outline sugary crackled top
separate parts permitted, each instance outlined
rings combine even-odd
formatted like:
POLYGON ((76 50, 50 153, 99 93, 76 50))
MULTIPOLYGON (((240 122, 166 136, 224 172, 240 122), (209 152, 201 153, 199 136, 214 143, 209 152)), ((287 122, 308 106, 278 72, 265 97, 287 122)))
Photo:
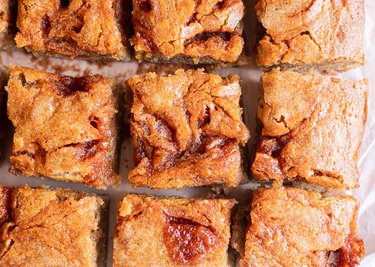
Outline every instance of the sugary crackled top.
POLYGON ((363 60, 364 9, 364 0, 349 1, 311 0, 259 0, 256 5, 256 12, 259 19, 266 31, 266 34, 258 46, 259 64, 265 66, 270 66, 278 64, 310 64, 341 61, 347 61, 362 64, 363 60))
POLYGON ((356 223, 359 204, 354 198, 349 196, 323 197, 318 193, 309 192, 301 189, 285 188, 275 188, 261 191, 254 194, 251 206, 251 223, 246 236, 245 254, 240 261, 240 266, 270 266, 274 267, 279 266, 295 267, 300 266, 356 266, 364 255, 364 243, 357 235, 357 227, 356 223))
POLYGON ((233 62, 237 61, 243 49, 244 41, 241 36, 242 32, 242 19, 244 15, 244 5, 242 0, 209 0, 205 1, 185 0, 180 0, 172 2, 163 0, 133 0, 133 22, 135 33, 131 41, 134 45, 135 51, 147 55, 161 55, 169 58, 177 55, 181 55, 195 58, 208 57, 225 62, 233 62))
POLYGON ((1 220, 0 266, 96 266, 98 256, 97 243, 103 234, 99 228, 100 213, 105 203, 101 198, 76 193, 66 190, 31 189, 27 187, 15 189, 9 189, 2 187, 0 198, 1 210, 8 209, 8 220, 1 220), (2 206, 7 201, 9 205, 6 207, 2 206))
POLYGON ((114 266, 126 266, 153 265, 157 263, 164 266, 179 266, 183 265, 206 266, 228 266, 228 247, 230 236, 230 219, 231 209, 237 201, 233 200, 216 199, 206 200, 198 199, 194 200, 184 199, 161 199, 137 195, 127 195, 119 205, 117 220, 116 236, 114 242, 114 266))
POLYGON ((126 57, 127 52, 123 42, 124 38, 121 29, 119 25, 122 8, 120 0, 47 0, 43 1, 33 0, 20 0, 18 3, 18 9, 17 26, 19 30, 15 39, 18 47, 26 47, 35 52, 56 54, 73 57, 108 56, 117 59, 122 59, 126 57))
POLYGON ((11 168, 13 172, 28 175, 41 175, 53 178, 81 182, 101 188, 119 183, 119 177, 114 172, 112 165, 116 143, 115 118, 117 111, 112 89, 113 81, 98 75, 75 78, 64 76, 59 76, 31 69, 19 67, 10 67, 10 79, 8 85, 8 115, 15 127, 15 131, 11 159, 11 168))
POLYGON ((306 75, 288 71, 273 71, 264 75, 262 79, 264 91, 264 96, 260 103, 258 116, 263 124, 262 137, 255 161, 252 167, 254 174, 262 179, 273 179, 286 180, 303 179, 310 183, 332 187, 340 189, 357 187, 359 175, 357 165, 358 154, 364 132, 367 115, 367 81, 358 82, 318 76, 306 75))
POLYGON ((226 183, 230 185, 239 184, 241 168, 241 156, 239 150, 239 145, 244 145, 249 138, 249 132, 242 120, 242 110, 239 105, 241 90, 238 76, 223 78, 217 75, 203 73, 202 71, 188 71, 178 70, 175 74, 165 77, 157 76, 155 72, 129 79, 128 84, 133 92, 131 127, 132 135, 135 147, 135 169, 129 172, 129 180, 134 184, 142 183, 152 187, 170 187, 193 186, 214 183, 226 183))

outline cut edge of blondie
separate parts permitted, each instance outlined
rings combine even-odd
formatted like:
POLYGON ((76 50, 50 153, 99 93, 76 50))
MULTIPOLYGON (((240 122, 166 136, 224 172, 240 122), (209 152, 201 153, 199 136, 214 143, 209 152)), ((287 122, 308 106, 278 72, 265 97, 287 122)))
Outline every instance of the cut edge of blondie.
POLYGON ((183 55, 177 55, 171 58, 161 55, 148 55, 147 53, 139 52, 135 52, 136 57, 139 63, 149 62, 155 64, 180 64, 187 65, 204 67, 212 65, 213 69, 218 67, 221 68, 238 67, 246 65, 250 62, 252 57, 248 55, 243 51, 240 55, 237 61, 233 62, 224 62, 213 58, 208 56, 206 56, 199 58, 195 58, 183 55))

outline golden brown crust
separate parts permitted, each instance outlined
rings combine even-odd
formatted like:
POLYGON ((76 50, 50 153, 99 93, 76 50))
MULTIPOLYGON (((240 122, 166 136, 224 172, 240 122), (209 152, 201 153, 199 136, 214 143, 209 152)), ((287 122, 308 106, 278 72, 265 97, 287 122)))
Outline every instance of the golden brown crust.
POLYGON ((99 258, 99 243, 104 234, 100 228, 101 212, 105 205, 104 201, 98 197, 62 189, 52 190, 45 188, 32 189, 28 187, 9 189, 11 201, 11 218, 1 225, 1 243, 0 266, 97 266, 99 258))
POLYGON ((14 0, 1 0, 0 3, 0 48, 3 49, 7 49, 14 45, 14 39, 13 41, 14 35, 13 31, 14 25, 12 11, 13 6, 15 5, 14 0))
POLYGON ((116 154, 117 132, 116 124, 117 110, 117 101, 113 92, 113 81, 99 75, 76 78, 55 75, 22 67, 11 67, 8 88, 8 115, 15 127, 10 169, 14 173, 29 176, 45 176, 51 178, 83 183, 100 188, 105 188, 111 185, 116 187, 120 182, 120 176, 116 173, 117 158, 116 154))
POLYGON ((172 266, 190 265, 199 266, 228 266, 228 246, 230 238, 230 219, 231 209, 235 204, 236 200, 213 199, 209 200, 197 199, 166 199, 137 195, 127 195, 119 204, 117 218, 116 232, 114 242, 114 266, 149 266, 153 265, 172 266))
POLYGON ((0 226, 11 219, 11 215, 10 190, 7 186, 4 186, 0 185, 0 226))
POLYGON ((358 175, 357 160, 367 117, 367 81, 358 82, 333 78, 300 74, 295 72, 285 71, 273 71, 264 75, 262 79, 264 90, 264 96, 260 103, 258 116, 264 126, 260 143, 252 169, 253 173, 259 178, 264 180, 275 179, 280 181, 293 180, 303 180, 309 183, 340 189, 358 188, 358 175))
POLYGON ((364 244, 357 234, 357 216, 359 205, 357 200, 349 196, 323 197, 318 193, 310 192, 300 189, 282 187, 259 191, 254 194, 251 206, 251 222, 246 237, 245 254, 240 261, 240 267, 249 266, 286 266, 290 267, 305 266, 356 266, 364 255, 364 244))
POLYGON ((255 8, 258 18, 267 32, 260 42, 258 48, 258 62, 261 66, 268 67, 276 65, 285 65, 290 67, 303 66, 307 64, 312 66, 316 65, 323 70, 332 70, 343 71, 358 66, 363 65, 364 61, 363 43, 364 27, 364 0, 348 1, 308 0, 299 1, 289 0, 258 0, 255 8))
POLYGON ((126 47, 126 39, 120 25, 120 19, 118 14, 123 7, 122 0, 89 0, 85 1, 81 0, 60 1, 50 0, 43 1, 31 0, 18 0, 18 9, 17 26, 19 30, 15 39, 18 47, 26 47, 27 49, 38 53, 47 54, 59 55, 71 57, 107 57, 119 60, 124 59, 129 57, 128 50, 126 47))
POLYGON ((10 1, 7 1, 4 0, 0 1, 0 11, 2 15, 1 14, 0 21, 0 33, 6 33, 8 30, 10 19, 10 1))
POLYGON ((188 71, 178 70, 175 74, 165 77, 158 76, 154 73, 150 73, 129 79, 128 83, 133 93, 132 115, 130 123, 134 147, 135 168, 129 172, 129 182, 136 186, 148 186, 154 188, 167 188, 189 186, 197 186, 215 184, 225 184, 229 186, 236 186, 244 177, 240 147, 245 145, 249 138, 249 132, 242 120, 242 109, 238 106, 241 93, 238 76, 223 78, 217 75, 206 74, 201 71, 188 71))
POLYGON ((244 42, 242 35, 242 19, 244 15, 244 5, 242 0, 226 0, 222 1, 218 0, 198 1, 191 0, 177 1, 172 5, 170 1, 160 0, 133 0, 133 17, 132 17, 135 33, 131 40, 136 52, 136 59, 145 59, 157 56, 164 58, 171 59, 182 56, 193 59, 194 64, 203 63, 209 58, 217 61, 226 62, 237 62, 243 50, 244 42))

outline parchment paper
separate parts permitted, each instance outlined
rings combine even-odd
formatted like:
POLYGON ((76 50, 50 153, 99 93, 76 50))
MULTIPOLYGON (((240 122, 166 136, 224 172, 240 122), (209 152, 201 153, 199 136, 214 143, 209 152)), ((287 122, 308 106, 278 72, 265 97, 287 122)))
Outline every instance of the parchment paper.
MULTIPOLYGON (((366 35, 365 39, 366 65, 362 68, 353 70, 339 76, 358 80, 365 78, 369 78, 369 111, 368 122, 360 154, 359 166, 361 171, 360 183, 362 187, 352 193, 362 202, 359 214, 359 233, 365 242, 367 255, 360 265, 368 267, 375 266, 375 109, 375 61, 375 0, 366 0, 366 35)), ((203 197, 210 197, 213 193, 209 187, 175 190, 152 190, 144 188, 132 188, 127 181, 128 170, 133 167, 132 158, 132 147, 129 138, 123 142, 120 164, 120 171, 122 178, 122 183, 119 189, 98 190, 79 184, 31 177, 14 176, 8 172, 10 154, 13 131, 9 128, 3 147, 3 159, 0 164, 0 184, 11 185, 22 185, 27 184, 34 186, 47 185, 51 187, 58 187, 107 195, 110 199, 110 207, 108 253, 108 266, 112 265, 112 237, 115 225, 116 204, 127 193, 142 193, 163 196, 203 197)), ((140 65, 134 62, 127 63, 119 62, 103 64, 81 60, 71 60, 67 59, 35 57, 20 51, 0 52, 0 67, 5 68, 10 64, 32 67, 51 72, 72 75, 94 74, 98 73, 122 81, 131 76, 149 71, 170 73, 179 66, 163 67, 152 65, 140 65)), ((262 92, 259 80, 261 72, 254 63, 238 68, 225 69, 213 71, 223 75, 227 75, 236 73, 240 75, 243 93, 242 102, 243 100, 245 122, 250 129, 252 136, 248 146, 250 151, 254 150, 256 135, 256 112, 259 98, 262 92)), ((249 43, 248 49, 253 52, 256 20, 254 13, 250 8, 245 20, 245 28, 249 43)), ((252 181, 229 191, 229 196, 241 199, 248 193, 248 189, 254 188, 258 185, 252 181)))

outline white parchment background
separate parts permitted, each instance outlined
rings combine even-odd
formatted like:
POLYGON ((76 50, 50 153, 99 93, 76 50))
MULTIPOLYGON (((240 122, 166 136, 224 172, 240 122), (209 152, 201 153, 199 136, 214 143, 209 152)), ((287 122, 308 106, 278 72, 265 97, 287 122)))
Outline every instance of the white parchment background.
POLYGON ((375 78, 375 0, 366 0, 366 32, 365 39, 366 65, 361 71, 357 71, 364 77, 369 78, 369 115, 367 128, 363 142, 359 164, 361 172, 360 183, 360 189, 355 191, 354 194, 361 202, 361 207, 359 213, 359 233, 365 242, 367 254, 366 258, 362 261, 361 266, 367 266, 365 267, 375 266, 375 78))
MULTIPOLYGON (((368 267, 375 266, 375 109, 375 60, 375 0, 366 0, 366 33, 365 38, 366 64, 363 68, 350 71, 342 76, 346 78, 359 79, 368 78, 370 83, 369 94, 369 114, 368 123, 360 155, 359 165, 361 172, 360 182, 361 187, 353 193, 361 202, 361 208, 359 214, 359 233, 365 241, 367 255, 360 265, 368 267)), ((9 129, 6 138, 5 148, 3 145, 3 159, 0 164, 0 184, 11 185, 22 185, 27 184, 34 186, 47 185, 51 187, 69 188, 82 191, 100 193, 108 196, 110 200, 109 234, 108 243, 108 260, 107 265, 111 267, 112 259, 112 237, 115 225, 116 203, 127 193, 144 193, 162 196, 207 197, 211 195, 211 188, 203 188, 172 190, 153 190, 142 188, 132 188, 127 181, 128 170, 132 167, 132 148, 129 138, 123 144, 120 165, 120 172, 123 180, 119 190, 110 189, 106 190, 96 190, 83 185, 45 179, 16 176, 8 173, 9 160, 12 138, 12 129, 9 129)), ((140 66, 136 63, 118 63, 98 64, 81 60, 36 58, 18 51, 16 52, 0 52, 0 67, 6 68, 10 64, 28 66, 52 72, 73 75, 81 75, 91 73, 99 73, 106 76, 115 78, 120 81, 134 75, 152 70, 161 71, 153 66, 140 66)), ((236 73, 240 75, 243 92, 243 100, 245 121, 253 134, 249 144, 250 151, 254 148, 257 102, 262 93, 259 81, 261 72, 253 63, 240 68, 216 71, 223 75, 236 73)), ((253 11, 249 10, 245 22, 246 33, 251 40, 254 35, 256 20, 253 11)), ((230 191, 229 196, 240 199, 246 195, 249 188, 256 187, 255 183, 251 182, 230 191)))

